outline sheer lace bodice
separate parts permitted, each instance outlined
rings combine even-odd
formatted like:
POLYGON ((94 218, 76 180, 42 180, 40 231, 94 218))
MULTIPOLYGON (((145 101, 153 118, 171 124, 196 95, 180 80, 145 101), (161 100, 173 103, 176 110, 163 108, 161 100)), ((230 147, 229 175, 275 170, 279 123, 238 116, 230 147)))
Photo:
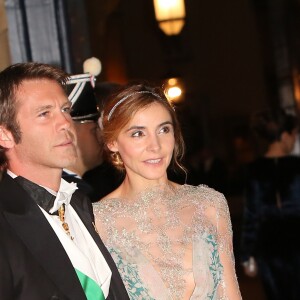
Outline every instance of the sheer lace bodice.
POLYGON ((226 299, 241 299, 235 274, 232 247, 232 236, 231 225, 227 203, 223 195, 205 186, 193 187, 186 184, 175 188, 170 186, 159 186, 150 189, 138 195, 133 199, 106 199, 94 204, 96 223, 99 232, 116 263, 131 299, 226 299))

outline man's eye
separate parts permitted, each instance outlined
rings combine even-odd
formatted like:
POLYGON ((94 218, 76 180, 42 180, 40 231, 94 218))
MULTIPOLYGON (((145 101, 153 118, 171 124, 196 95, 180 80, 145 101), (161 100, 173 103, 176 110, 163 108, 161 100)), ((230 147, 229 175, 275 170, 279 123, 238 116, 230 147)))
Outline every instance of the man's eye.
POLYGON ((38 116, 40 117, 44 117, 48 115, 49 113, 49 111, 45 111, 41 112, 38 116))
POLYGON ((63 112, 70 114, 71 112, 71 107, 65 107, 62 109, 62 113, 63 112))

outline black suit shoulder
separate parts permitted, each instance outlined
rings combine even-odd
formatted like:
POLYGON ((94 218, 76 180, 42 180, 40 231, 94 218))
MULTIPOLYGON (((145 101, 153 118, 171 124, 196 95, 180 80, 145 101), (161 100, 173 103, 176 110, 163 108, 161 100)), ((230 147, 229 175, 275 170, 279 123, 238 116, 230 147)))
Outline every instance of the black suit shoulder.
POLYGON ((68 300, 47 275, 45 271, 35 259, 30 251, 18 236, 12 229, 3 216, 2 211, 0 214, 0 268, 1 272, 0 281, 0 299, 11 300, 9 299, 32 300, 61 299, 68 300))
POLYGON ((74 295, 70 298, 80 300, 84 299, 84 294, 73 267, 64 249, 36 203, 23 188, 8 175, 4 174, 0 184, 0 292, 0 299, 36 300, 51 299, 70 299, 69 296, 74 295), (59 272, 61 266, 64 266, 64 272, 59 272))
MULTIPOLYGON (((0 299, 37 300, 50 299, 75 300, 82 300, 85 296, 73 267, 59 240, 43 214, 29 194, 8 175, 4 174, 3 179, 0 183, 0 284, 0 299)), ((126 290, 115 265, 112 259, 92 224, 94 220, 91 201, 77 189, 71 198, 71 204, 97 244, 112 271, 111 285, 108 300, 129 300, 126 290)))

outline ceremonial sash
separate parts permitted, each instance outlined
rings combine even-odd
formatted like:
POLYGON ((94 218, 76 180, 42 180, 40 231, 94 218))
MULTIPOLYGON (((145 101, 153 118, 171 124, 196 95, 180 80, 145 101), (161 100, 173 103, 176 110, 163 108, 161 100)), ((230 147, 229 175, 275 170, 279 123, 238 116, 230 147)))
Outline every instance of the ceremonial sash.
POLYGON ((82 286, 86 296, 88 300, 105 300, 105 298, 102 290, 96 282, 92 279, 87 276, 83 273, 76 269, 75 270, 77 275, 82 286))
POLYGON ((86 247, 85 252, 90 251, 92 252, 85 253, 71 239, 65 232, 60 224, 52 218, 59 218, 55 216, 51 216, 42 209, 41 210, 49 222, 63 246, 69 257, 88 300, 103 300, 108 296, 109 286, 111 276, 111 272, 105 260, 97 246, 78 216, 74 209, 68 204, 69 223, 76 223, 77 227, 71 224, 71 229, 75 227, 77 230, 71 231, 71 235, 77 232, 75 240, 79 237, 82 239, 81 244, 85 243, 82 247, 86 247), (100 278, 101 274, 97 272, 97 270, 107 274, 104 278, 100 278), (101 282, 103 282, 103 287, 105 287, 105 294, 101 287, 101 282), (88 260, 87 254, 90 256, 88 260), (71 214, 72 218, 69 218, 71 214), (77 228, 79 224, 80 228, 77 228), (69 221, 73 219, 72 222, 69 221))

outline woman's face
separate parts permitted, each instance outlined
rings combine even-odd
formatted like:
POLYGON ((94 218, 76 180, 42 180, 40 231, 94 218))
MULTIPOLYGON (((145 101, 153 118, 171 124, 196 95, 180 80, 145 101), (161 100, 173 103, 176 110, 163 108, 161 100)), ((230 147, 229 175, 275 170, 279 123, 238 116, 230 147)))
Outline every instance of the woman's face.
POLYGON ((127 175, 130 180, 153 181, 158 184, 163 183, 167 180, 167 175, 166 171, 172 158, 175 143, 172 119, 170 113, 160 104, 156 102, 136 112, 132 119, 128 123, 120 132, 116 140, 108 145, 109 149, 114 152, 118 151, 122 158, 127 175))

